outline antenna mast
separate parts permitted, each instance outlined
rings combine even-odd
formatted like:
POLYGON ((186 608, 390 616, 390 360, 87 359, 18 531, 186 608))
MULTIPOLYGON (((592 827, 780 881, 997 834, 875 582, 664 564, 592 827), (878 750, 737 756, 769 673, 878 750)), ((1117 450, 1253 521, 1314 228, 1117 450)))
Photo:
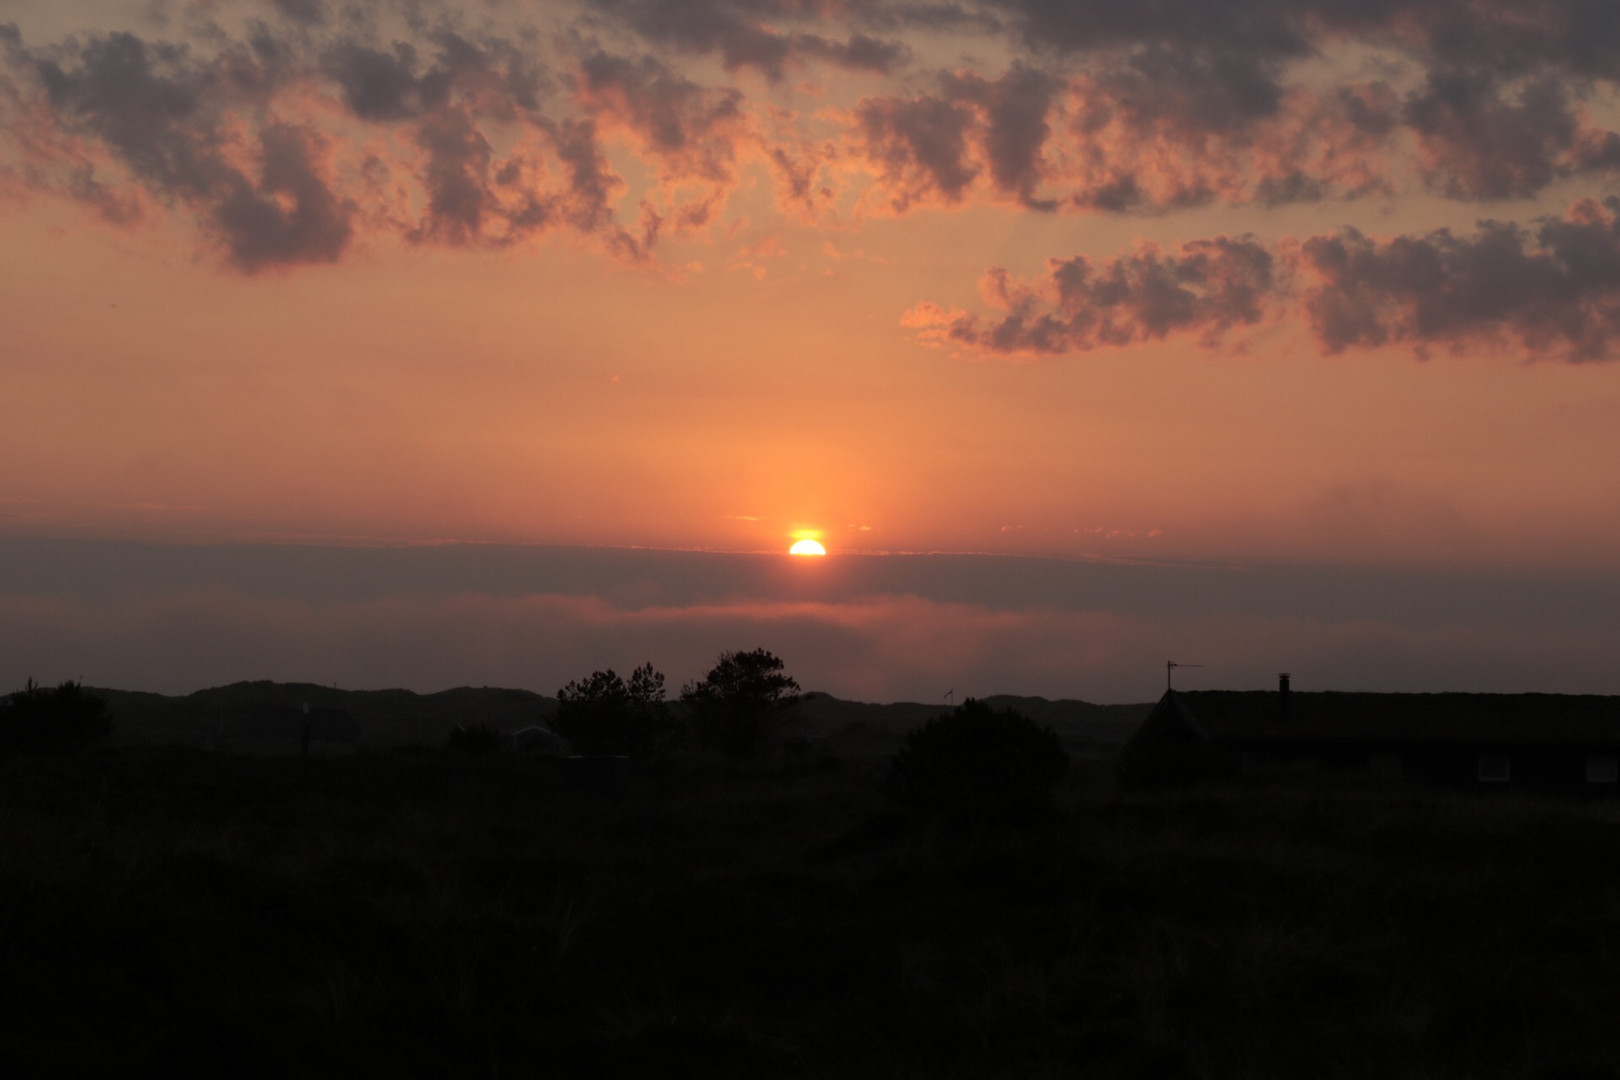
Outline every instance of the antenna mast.
POLYGON ((1199 664, 1192 664, 1180 663, 1173 661, 1166 661, 1167 679, 1167 691, 1173 689, 1172 679, 1174 669, 1181 667, 1203 668, 1205 665, 1199 664))

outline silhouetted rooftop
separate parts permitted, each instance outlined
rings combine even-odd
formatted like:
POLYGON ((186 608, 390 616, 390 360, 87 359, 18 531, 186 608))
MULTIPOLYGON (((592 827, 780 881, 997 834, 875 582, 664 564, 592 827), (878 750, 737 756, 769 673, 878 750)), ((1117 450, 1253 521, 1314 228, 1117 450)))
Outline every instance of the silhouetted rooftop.
POLYGON ((1170 691, 1169 695, 1188 721, 1216 740, 1271 739, 1318 741, 1474 741, 1542 743, 1620 743, 1620 697, 1587 695, 1448 693, 1289 692, 1286 720, 1282 708, 1282 695, 1276 691, 1170 691))

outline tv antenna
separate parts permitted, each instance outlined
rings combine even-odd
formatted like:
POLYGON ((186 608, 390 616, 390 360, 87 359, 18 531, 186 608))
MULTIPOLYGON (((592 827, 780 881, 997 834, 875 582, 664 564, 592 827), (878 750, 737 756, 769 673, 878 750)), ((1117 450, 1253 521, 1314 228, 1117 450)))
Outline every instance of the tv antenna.
POLYGON ((1173 661, 1166 661, 1167 677, 1167 691, 1173 689, 1172 680, 1174 669, 1180 667, 1201 668, 1205 666, 1201 664, 1192 664, 1180 663, 1173 661))
POLYGON ((954 689, 952 689, 947 691, 944 696, 947 701, 948 707, 954 707, 954 689))

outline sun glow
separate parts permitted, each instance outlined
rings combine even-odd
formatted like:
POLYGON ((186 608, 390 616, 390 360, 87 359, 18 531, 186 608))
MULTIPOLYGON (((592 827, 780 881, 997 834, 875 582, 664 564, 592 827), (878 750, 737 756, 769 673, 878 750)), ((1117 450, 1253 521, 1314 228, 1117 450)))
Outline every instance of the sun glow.
POLYGON ((789 551, 789 555, 800 556, 820 557, 826 555, 826 551, 823 545, 814 539, 800 539, 793 543, 789 551))

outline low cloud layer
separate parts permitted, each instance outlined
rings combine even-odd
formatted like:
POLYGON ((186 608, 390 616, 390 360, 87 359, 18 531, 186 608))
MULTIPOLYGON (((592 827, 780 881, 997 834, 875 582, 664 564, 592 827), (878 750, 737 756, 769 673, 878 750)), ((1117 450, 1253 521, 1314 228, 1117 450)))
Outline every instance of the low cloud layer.
POLYGON ((848 572, 811 591, 775 557, 593 549, 459 548, 418 549, 192 548, 56 541, 5 541, 8 570, 0 580, 0 680, 83 678, 93 684, 176 693, 255 678, 430 691, 457 685, 519 686, 546 693, 599 667, 627 668, 650 659, 676 683, 699 676, 722 650, 766 647, 780 654, 803 686, 854 699, 937 701, 950 688, 962 694, 1014 693, 1113 702, 1152 700, 1161 691, 1165 659, 1205 663, 1187 685, 1244 689, 1272 685, 1277 669, 1296 672, 1296 685, 1317 689, 1620 692, 1611 660, 1620 636, 1612 615, 1620 590, 1615 581, 1526 582, 1382 571, 1140 566, 958 556, 860 557, 843 560, 848 572))

